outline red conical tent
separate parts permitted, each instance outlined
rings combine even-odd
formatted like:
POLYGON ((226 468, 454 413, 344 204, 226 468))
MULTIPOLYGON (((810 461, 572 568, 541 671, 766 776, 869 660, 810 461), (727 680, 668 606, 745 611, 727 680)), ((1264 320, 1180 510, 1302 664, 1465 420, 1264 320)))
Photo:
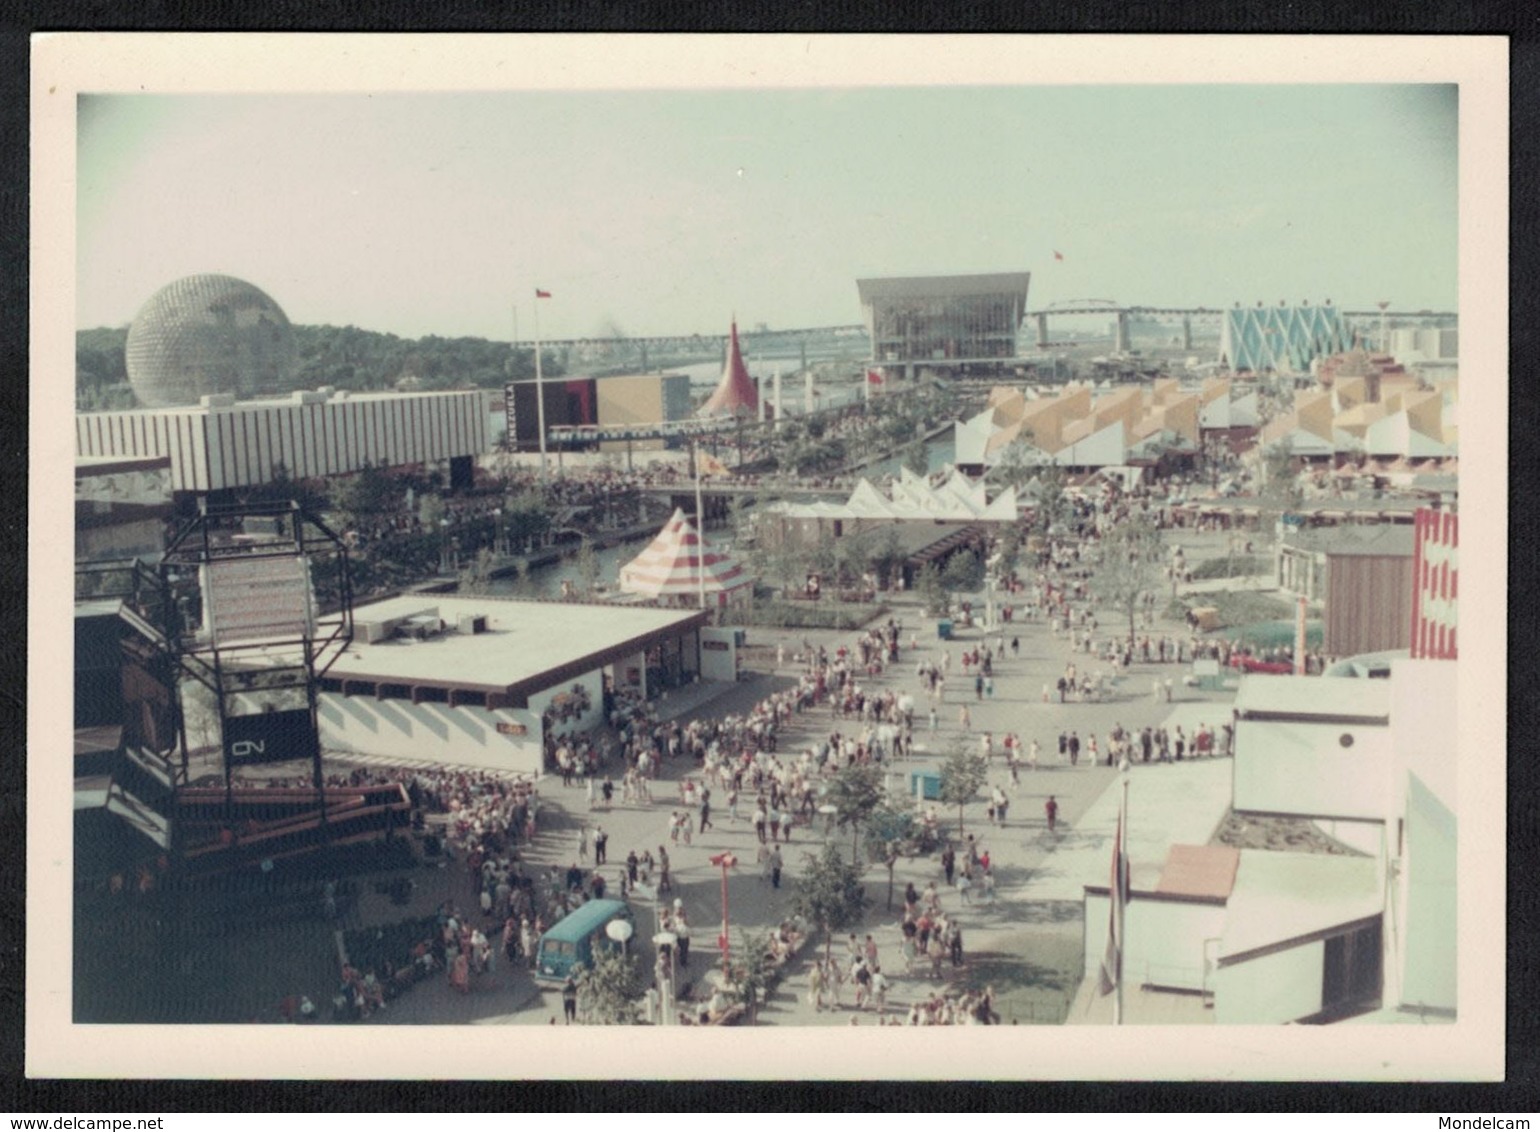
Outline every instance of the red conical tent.
POLYGON ((705 418, 729 416, 756 416, 758 411, 758 393, 741 357, 735 319, 731 327, 728 356, 721 382, 711 396, 698 412, 698 416, 705 418))

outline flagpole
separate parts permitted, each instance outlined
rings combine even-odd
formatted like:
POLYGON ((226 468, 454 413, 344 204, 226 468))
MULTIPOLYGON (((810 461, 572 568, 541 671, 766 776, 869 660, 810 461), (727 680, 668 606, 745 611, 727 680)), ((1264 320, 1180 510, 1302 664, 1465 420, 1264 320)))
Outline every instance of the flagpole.
POLYGON ((537 288, 537 296, 534 305, 534 322, 537 416, 539 434, 540 476, 542 483, 547 479, 547 443, 543 391, 543 375, 541 353, 541 335, 538 315, 539 307, 539 293, 537 288))
POLYGON ((700 461, 697 442, 692 453, 692 462, 695 474, 696 519, 697 533, 697 546, 696 550, 698 591, 700 609, 707 607, 704 568, 704 527, 700 461))
POLYGON ((1117 946, 1115 956, 1115 994, 1113 1016, 1113 1025, 1121 1025, 1123 1021, 1124 989, 1123 968, 1126 945, 1125 930, 1126 906, 1127 843, 1128 831, 1127 825, 1129 778, 1128 762, 1125 757, 1121 765, 1121 798, 1120 803, 1118 856, 1116 867, 1114 900, 1117 909, 1116 924, 1117 946))

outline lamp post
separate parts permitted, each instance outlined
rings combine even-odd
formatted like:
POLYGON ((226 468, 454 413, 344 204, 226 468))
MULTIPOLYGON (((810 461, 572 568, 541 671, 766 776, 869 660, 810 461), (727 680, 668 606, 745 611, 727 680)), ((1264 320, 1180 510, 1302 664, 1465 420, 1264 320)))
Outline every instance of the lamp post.
POLYGON ((722 958, 724 987, 730 978, 729 957, 729 917, 728 870, 737 866, 737 857, 730 852, 724 852, 710 858, 711 863, 721 868, 722 928, 718 943, 722 958))
POLYGON ((1113 973, 1115 990, 1113 1025, 1122 1025, 1124 1015, 1124 988, 1123 970, 1124 966, 1126 910, 1125 902, 1129 885, 1127 880, 1128 838, 1128 797, 1130 777, 1130 762, 1126 754, 1118 762, 1121 788, 1118 855, 1115 864, 1115 882, 1114 904, 1117 917, 1116 929, 1117 936, 1116 969, 1113 973))

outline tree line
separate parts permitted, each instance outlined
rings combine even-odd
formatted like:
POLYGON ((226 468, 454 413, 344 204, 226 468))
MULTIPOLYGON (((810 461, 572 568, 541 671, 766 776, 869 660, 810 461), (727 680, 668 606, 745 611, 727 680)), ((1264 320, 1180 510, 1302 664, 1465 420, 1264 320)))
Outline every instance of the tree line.
MULTIPOLYGON (((297 360, 285 386, 268 391, 275 394, 327 386, 353 391, 374 391, 394 389, 434 391, 468 388, 501 388, 506 381, 534 378, 534 349, 511 347, 509 343, 474 337, 447 338, 431 335, 415 339, 352 327, 293 325, 297 360)), ((125 357, 128 327, 77 330, 76 408, 82 411, 120 410, 138 406, 128 380, 125 357)), ((547 377, 561 377, 565 372, 560 356, 544 351, 542 369, 547 377)))

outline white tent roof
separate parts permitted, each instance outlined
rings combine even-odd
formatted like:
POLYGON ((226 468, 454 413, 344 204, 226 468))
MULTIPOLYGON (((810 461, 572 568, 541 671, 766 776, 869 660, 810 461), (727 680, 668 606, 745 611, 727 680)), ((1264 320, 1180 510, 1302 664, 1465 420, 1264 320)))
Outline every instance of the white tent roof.
POLYGON ((938 487, 933 487, 926 478, 902 468, 899 479, 892 485, 890 497, 885 497, 869 480, 861 479, 844 505, 823 502, 783 506, 777 510, 790 518, 937 520, 967 521, 978 520, 1012 521, 1017 518, 1017 496, 1014 488, 1007 487, 992 501, 988 500, 986 484, 973 481, 955 470, 950 478, 938 487))
POLYGON ((698 593, 701 587, 701 573, 704 569, 704 590, 709 593, 730 592, 751 584, 754 580, 732 556, 714 549, 699 534, 681 509, 677 509, 657 537, 635 558, 620 570, 620 587, 623 592, 652 597, 686 596, 698 593))

